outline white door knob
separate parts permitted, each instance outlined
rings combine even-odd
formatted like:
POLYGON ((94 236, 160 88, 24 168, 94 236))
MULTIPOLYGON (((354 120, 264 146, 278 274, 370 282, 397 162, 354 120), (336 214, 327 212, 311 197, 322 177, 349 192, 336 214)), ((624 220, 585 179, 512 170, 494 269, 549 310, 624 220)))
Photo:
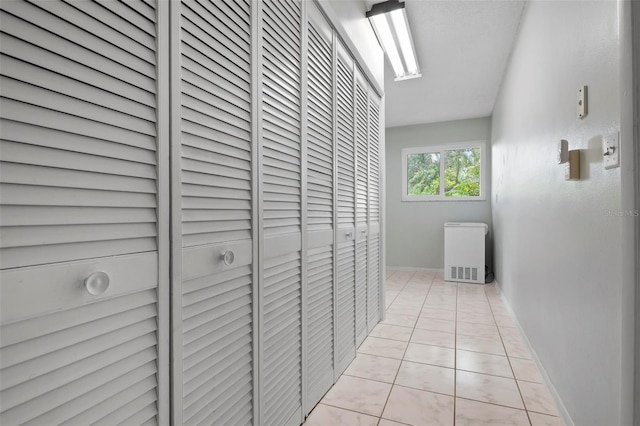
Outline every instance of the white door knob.
POLYGON ((235 259, 235 255, 233 251, 229 250, 228 250, 224 252, 222 257, 225 264, 225 265, 229 266, 233 264, 235 259))
POLYGON ((110 281, 109 275, 101 271, 97 271, 89 275, 85 280, 85 287, 88 292, 92 295, 101 295, 108 289, 110 281))

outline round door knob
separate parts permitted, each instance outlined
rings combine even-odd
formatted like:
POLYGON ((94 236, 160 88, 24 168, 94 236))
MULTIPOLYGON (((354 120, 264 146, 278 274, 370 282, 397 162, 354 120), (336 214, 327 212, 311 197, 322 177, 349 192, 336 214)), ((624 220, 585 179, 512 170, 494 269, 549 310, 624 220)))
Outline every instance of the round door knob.
POLYGON ((105 272, 99 271, 91 273, 85 280, 85 287, 88 292, 92 295, 101 295, 109 288, 110 278, 105 272))
POLYGON ((349 231, 345 233, 345 235, 347 238, 351 238, 353 235, 354 234, 350 231, 349 231))
POLYGON ((229 250, 228 250, 223 253, 223 260, 225 264, 225 265, 229 266, 233 264, 235 259, 235 255, 233 251, 229 250))

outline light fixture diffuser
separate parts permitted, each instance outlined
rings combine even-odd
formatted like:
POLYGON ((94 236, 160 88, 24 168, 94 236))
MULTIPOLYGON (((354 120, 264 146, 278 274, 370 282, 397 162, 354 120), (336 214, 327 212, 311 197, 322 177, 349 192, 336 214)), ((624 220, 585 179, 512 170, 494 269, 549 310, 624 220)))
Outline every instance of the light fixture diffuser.
POLYGON ((411 36, 405 11, 405 3, 398 0, 389 0, 382 3, 376 3, 366 15, 369 19, 381 45, 387 56, 391 64, 394 71, 396 81, 419 77, 421 76, 411 36))
POLYGON ((370 19, 373 24, 383 49, 386 53, 396 76, 404 75, 405 69, 388 22, 386 15, 382 14, 371 17, 370 19))

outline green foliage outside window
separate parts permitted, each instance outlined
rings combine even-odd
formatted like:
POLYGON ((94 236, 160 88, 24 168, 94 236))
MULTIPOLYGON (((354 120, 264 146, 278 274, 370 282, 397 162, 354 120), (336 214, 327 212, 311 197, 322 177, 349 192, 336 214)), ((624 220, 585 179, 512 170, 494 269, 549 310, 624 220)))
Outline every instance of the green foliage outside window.
POLYGON ((440 183, 444 183, 444 197, 480 197, 481 148, 465 148, 460 149, 410 154, 406 156, 407 165, 407 195, 441 195, 440 183), (444 156, 444 178, 442 182, 440 174, 441 166, 441 151, 444 156))
POLYGON ((448 197, 480 196, 480 148, 470 148, 465 149, 446 151, 445 176, 445 196, 448 197))
POLYGON ((407 156, 408 195, 438 195, 440 190, 440 153, 422 153, 420 154, 411 154, 407 156))

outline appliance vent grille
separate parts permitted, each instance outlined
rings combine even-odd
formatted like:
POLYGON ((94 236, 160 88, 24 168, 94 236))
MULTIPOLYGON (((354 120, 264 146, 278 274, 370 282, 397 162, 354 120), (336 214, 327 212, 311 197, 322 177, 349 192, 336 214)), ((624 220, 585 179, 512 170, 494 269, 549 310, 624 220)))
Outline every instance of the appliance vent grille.
POLYGON ((451 266, 451 278, 458 281, 478 281, 478 267, 458 266, 451 266))

